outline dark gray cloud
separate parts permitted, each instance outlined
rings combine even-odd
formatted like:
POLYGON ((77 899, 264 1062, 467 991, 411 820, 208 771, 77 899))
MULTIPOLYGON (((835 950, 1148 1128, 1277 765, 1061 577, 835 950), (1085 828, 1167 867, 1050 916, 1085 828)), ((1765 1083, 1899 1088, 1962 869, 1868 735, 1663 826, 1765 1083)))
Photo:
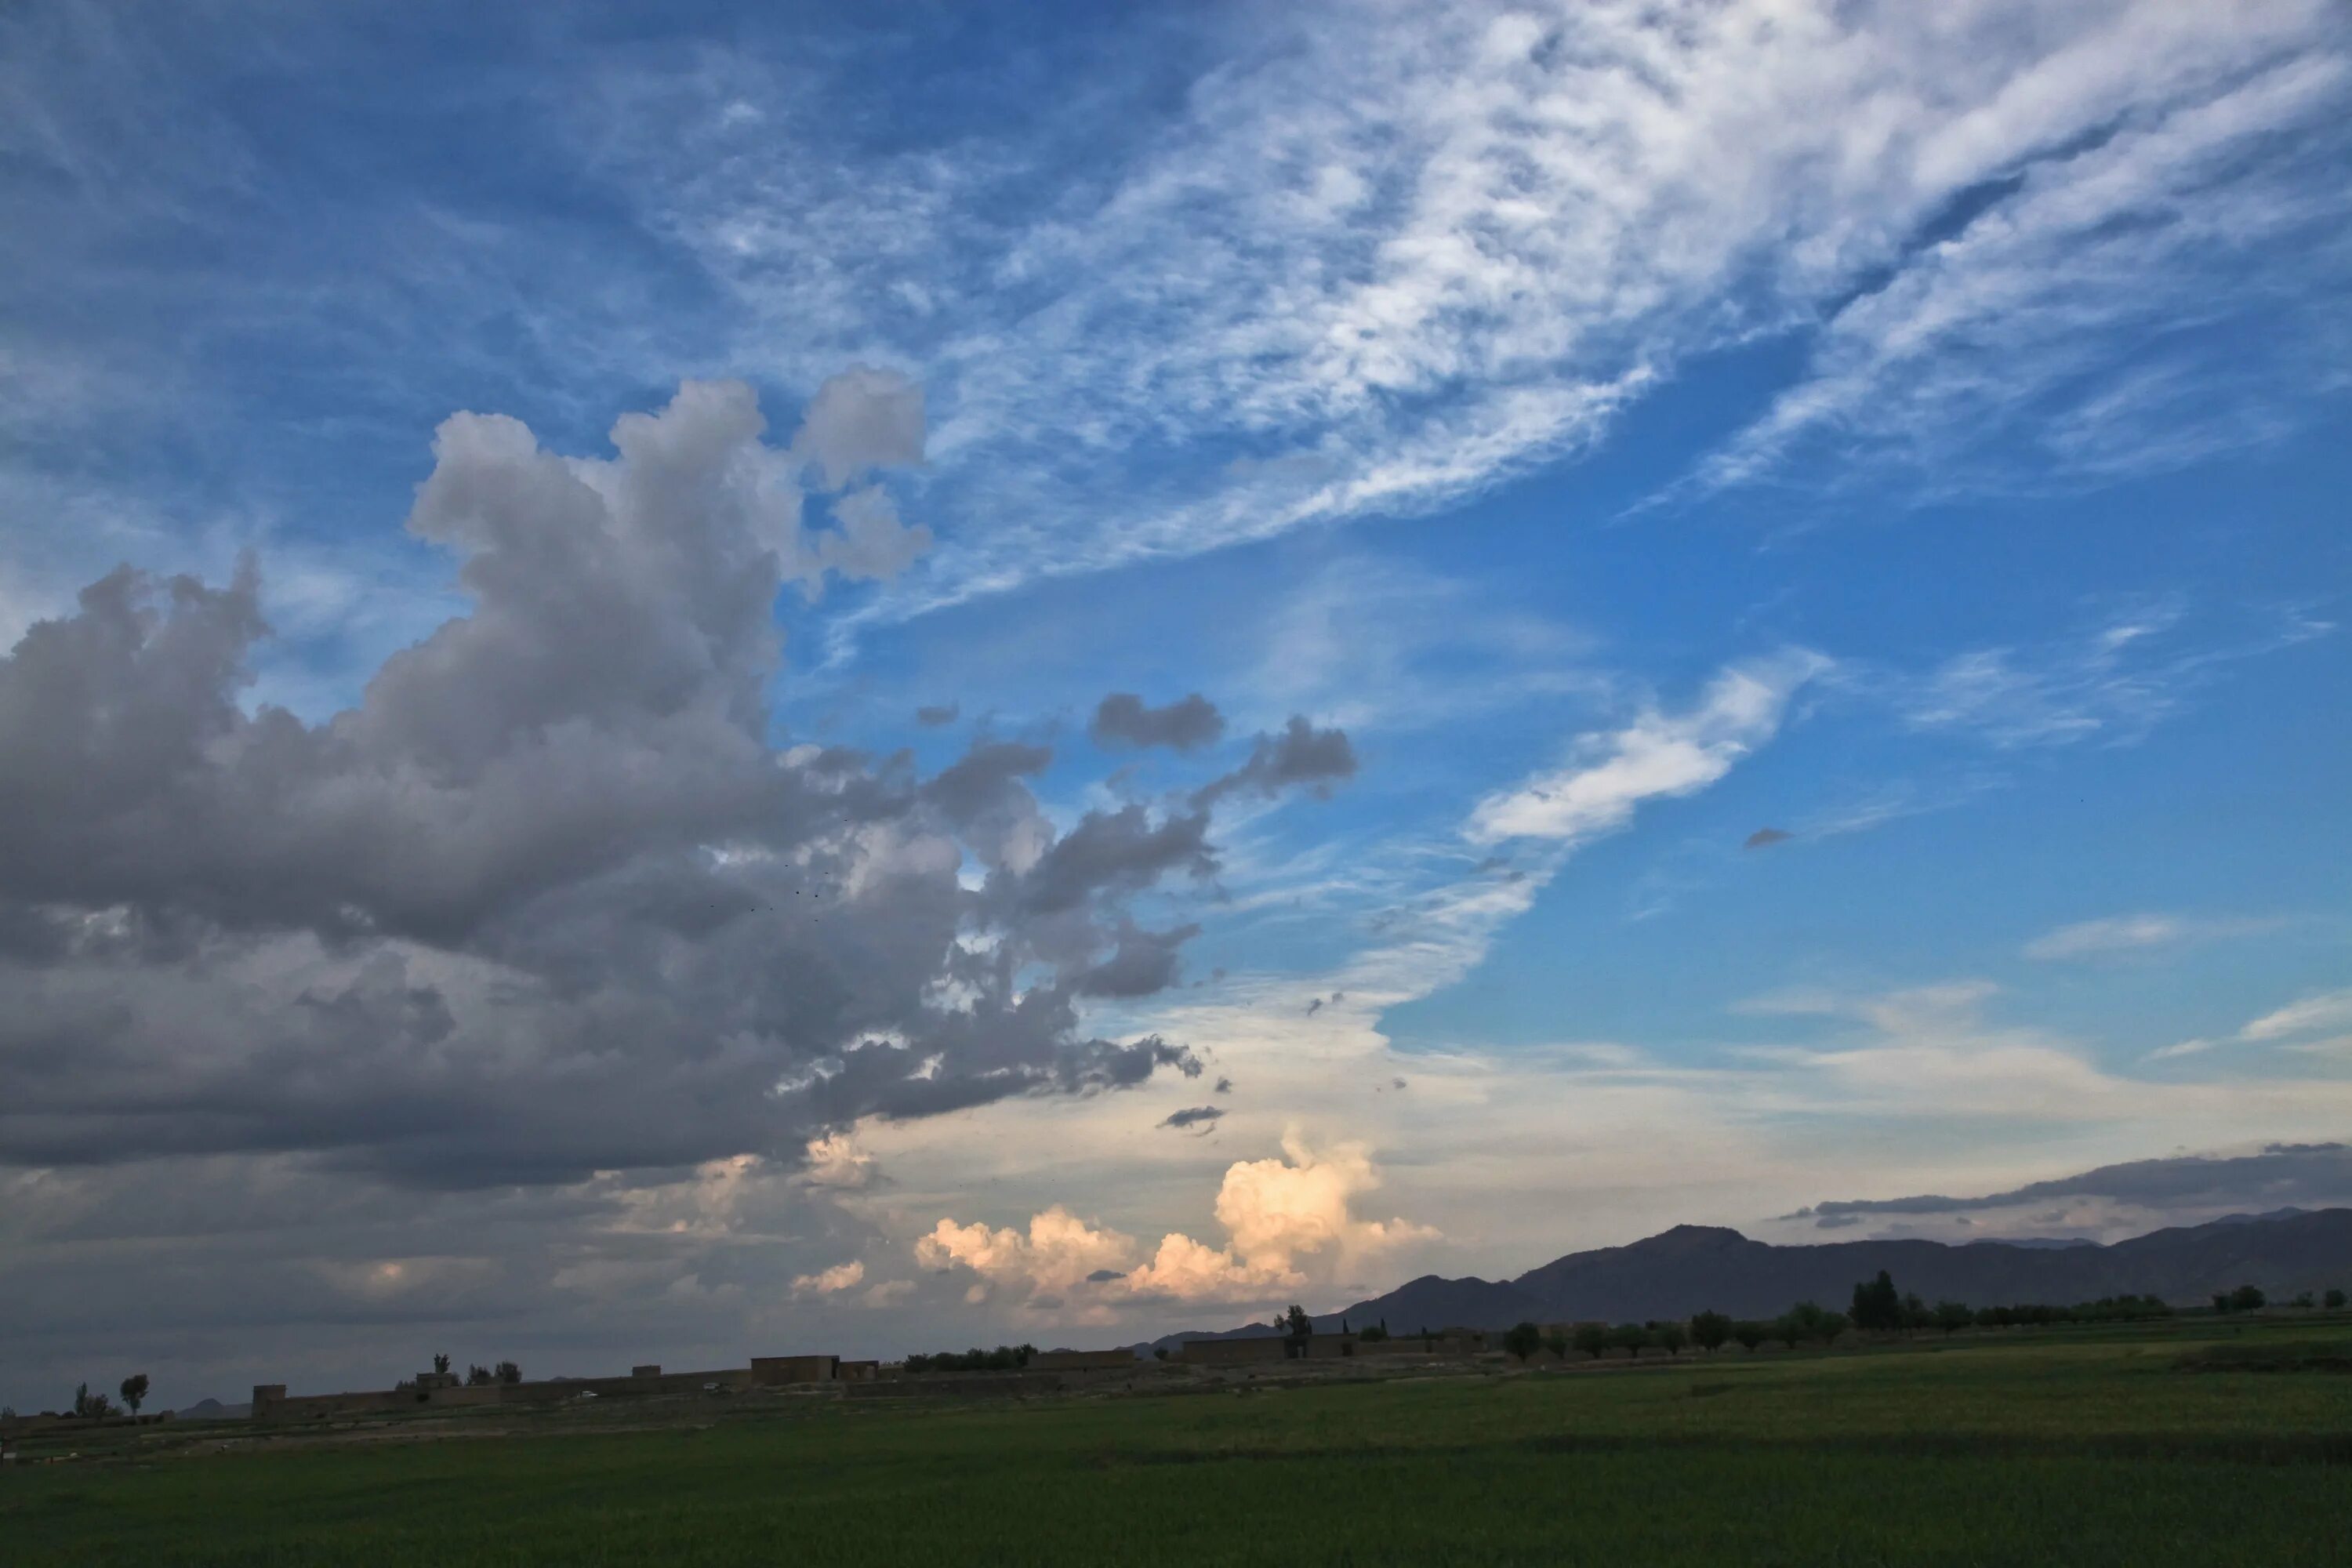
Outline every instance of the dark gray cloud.
POLYGON ((1079 999, 1144 994, 1172 981, 1189 928, 1141 931, 1123 905, 1170 874, 1214 868, 1205 806, 1153 818, 1140 806, 1091 814, 1057 837, 1026 785, 1052 754, 1024 742, 984 743, 929 781, 900 759, 776 742, 765 695, 782 660, 772 605, 782 585, 875 567, 907 542, 807 530, 794 478, 811 461, 841 477, 919 454, 919 395, 863 372, 822 394, 794 454, 770 447, 748 388, 688 383, 663 412, 621 419, 607 460, 560 458, 513 419, 461 414, 442 426, 408 527, 457 556, 470 610, 382 665, 357 706, 320 723, 242 700, 265 627, 256 563, 222 585, 117 570, 0 658, 0 1164, 93 1165, 176 1156, 282 1153, 443 1189, 578 1181, 591 1172, 677 1169, 746 1152, 793 1161, 810 1134, 864 1116, 918 1117, 1018 1095, 1097 1093, 1201 1066, 1179 1043, 1092 1037, 1079 999), (974 858, 988 872, 976 892, 959 873, 974 858))
POLYGON ((950 703, 942 705, 928 705, 918 707, 914 714, 918 723, 928 728, 940 728, 953 723, 960 716, 960 704, 950 703))
POLYGON ((1213 1105, 1180 1110, 1171 1114, 1159 1124, 1162 1127, 1181 1130, 1213 1124, 1226 1113, 1221 1109, 1213 1105))
POLYGON ((1230 1078, 1221 1076, 1214 1082, 1213 1092, 1221 1097, 1234 1093, 1234 1083, 1230 1078))
POLYGON ((2044 1203, 2055 1198, 2101 1198, 2154 1208, 2183 1208, 2316 1206, 2352 1202, 2352 1144, 2330 1142, 2309 1144, 2270 1144, 2259 1153, 2241 1156, 2179 1156, 2123 1163, 1977 1197, 1960 1197, 1929 1194, 1885 1200, 1842 1200, 1821 1203, 1788 1217, 1843 1218, 1866 1215, 1941 1215, 2044 1203))
POLYGON ((1769 847, 1790 840, 1793 836, 1787 831, 1775 827, 1767 826, 1755 831, 1744 841, 1743 847, 1750 850, 1769 847))
POLYGON ((1196 791, 1192 799, 1195 808, 1206 807, 1229 794, 1243 792, 1271 795, 1291 786, 1307 786, 1319 796, 1328 795, 1334 784, 1356 774, 1358 762, 1347 734, 1337 727, 1318 729, 1303 716, 1294 715, 1280 732, 1257 736, 1250 757, 1242 766, 1196 791))
POLYGON ((1184 870, 1198 878, 1215 870, 1214 854, 1207 837, 1210 817, 1204 808, 1167 816, 1155 824, 1144 805, 1129 805, 1112 812, 1092 811, 1046 851, 1029 872, 1017 879, 1019 903, 1034 912, 1049 913, 1074 909, 1102 894, 1118 895, 1141 891, 1172 870, 1184 870))
POLYGON ((1089 734, 1097 745, 1143 747, 1166 746, 1182 752, 1213 743, 1223 735, 1224 721, 1214 705, 1196 692, 1160 708, 1148 707, 1137 693, 1113 693, 1101 700, 1089 725, 1089 734))
POLYGON ((1088 1283, 1106 1283, 1127 1278, 1125 1271, 1105 1268, 1093 1271, 1086 1277, 1088 1283))
POLYGON ((1112 998, 1129 998, 1153 994, 1175 984, 1180 971, 1181 945, 1199 933, 1200 926, 1192 923, 1159 932, 1127 924, 1121 928, 1112 955, 1076 975, 1076 987, 1079 994, 1112 998))

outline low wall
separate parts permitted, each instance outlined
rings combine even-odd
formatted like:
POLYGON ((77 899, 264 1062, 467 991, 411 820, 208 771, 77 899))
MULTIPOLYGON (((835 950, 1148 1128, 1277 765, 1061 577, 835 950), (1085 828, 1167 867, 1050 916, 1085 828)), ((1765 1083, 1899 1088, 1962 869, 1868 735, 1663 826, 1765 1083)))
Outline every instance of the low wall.
POLYGON ((1178 1359, 1188 1364, 1205 1365, 1252 1364, 1287 1359, 1286 1342, 1279 1336, 1268 1335, 1228 1340, 1194 1340, 1182 1342, 1178 1359))
POLYGON ((835 1380, 840 1358, 831 1355, 796 1355, 793 1356, 754 1357, 751 1363, 751 1375, 756 1384, 765 1386, 829 1382, 835 1380))

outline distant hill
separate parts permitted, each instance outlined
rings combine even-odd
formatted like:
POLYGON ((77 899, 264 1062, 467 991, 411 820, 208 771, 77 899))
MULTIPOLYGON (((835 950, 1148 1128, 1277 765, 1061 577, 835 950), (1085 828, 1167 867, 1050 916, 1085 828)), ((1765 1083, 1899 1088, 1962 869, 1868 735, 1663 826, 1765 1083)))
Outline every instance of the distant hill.
MULTIPOLYGON (((1885 1268, 1906 1293, 1978 1305, 2070 1303, 2124 1294, 2153 1294, 2178 1305, 2202 1304, 2214 1293, 2251 1282, 2277 1299, 2352 1284, 2352 1208, 2231 1216, 2194 1226, 2169 1228, 2114 1244, 1980 1241, 1957 1246, 1925 1240, 1883 1240, 1773 1247, 1723 1227, 1683 1226, 1626 1246, 1571 1253, 1505 1282, 1424 1276, 1385 1294, 1313 1318, 1318 1331, 1384 1321, 1396 1334, 1448 1326, 1500 1329, 1519 1321, 1667 1320, 1710 1309, 1742 1317, 1769 1317, 1803 1300, 1843 1310, 1855 1284, 1885 1268)), ((1169 1336, 1158 1344, 1273 1332, 1266 1325, 1248 1325, 1222 1332, 1188 1331, 1169 1336)))
POLYGON ((250 1404, 226 1405, 213 1398, 206 1398, 191 1405, 181 1407, 173 1412, 173 1419, 182 1421, 245 1419, 250 1413, 250 1404))

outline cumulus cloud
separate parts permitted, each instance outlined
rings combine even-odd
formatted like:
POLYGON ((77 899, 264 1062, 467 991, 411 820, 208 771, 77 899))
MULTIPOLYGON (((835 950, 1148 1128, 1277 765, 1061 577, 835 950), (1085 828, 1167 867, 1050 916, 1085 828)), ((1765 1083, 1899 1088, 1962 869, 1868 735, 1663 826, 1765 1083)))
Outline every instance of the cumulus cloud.
POLYGON ((1134 1237, 1081 1220, 1059 1204, 1034 1216, 1024 1231, 941 1220, 915 1244, 918 1259, 930 1268, 969 1268, 992 1285, 1024 1291, 1032 1307, 1057 1306, 1088 1289, 1097 1303, 1163 1300, 1254 1302, 1306 1285, 1308 1267, 1334 1269, 1407 1243, 1433 1238, 1436 1232, 1402 1219, 1372 1221, 1356 1217, 1353 1200, 1381 1185, 1379 1173, 1363 1145, 1345 1142, 1318 1152, 1295 1132, 1285 1135, 1283 1157, 1235 1163, 1224 1173, 1213 1210, 1229 1240, 1219 1247, 1180 1233, 1166 1234, 1148 1257, 1139 1255, 1134 1237))
POLYGON ((1098 745, 1140 747, 1165 746, 1182 752, 1214 742, 1223 735, 1224 720, 1214 705, 1196 692, 1161 707, 1150 708, 1134 693, 1113 693, 1102 699, 1089 724, 1089 734, 1098 745))
POLYGON ((839 530, 817 536, 816 560, 824 568, 847 579, 878 581, 895 578, 930 550, 934 539, 927 526, 902 524, 890 494, 877 487, 865 487, 842 497, 830 507, 839 530))
POLYGON ((824 380, 807 407, 791 450, 818 467, 828 488, 838 489, 864 469, 919 464, 923 459, 926 437, 925 402, 921 385, 900 372, 859 364, 824 380))
POLYGON ((1652 709, 1622 731, 1585 738, 1570 764, 1486 798, 1475 808, 1467 831, 1475 842, 1494 842, 1517 837, 1548 839, 1572 845, 1627 825, 1640 802, 1694 794, 1722 778, 1740 758, 1777 732, 1790 700, 1800 688, 1832 666, 1821 655, 1798 650, 1727 669, 1713 682, 1697 706, 1676 715, 1652 709))
POLYGON ((315 724, 245 696, 265 626, 256 561, 219 585, 120 569, 85 589, 75 614, 35 625, 0 661, 0 1163, 71 1164, 203 1152, 303 1152, 440 1186, 578 1180, 595 1171, 688 1166, 751 1152, 839 1167, 808 1142, 866 1116, 915 1117, 1028 1093, 1095 1093, 1200 1063, 1178 1042, 1093 1038, 1081 1025, 1085 996, 1138 997, 1171 982, 1190 928, 1140 929, 1124 905, 1171 875, 1214 868, 1208 809, 1093 811, 1058 835, 1028 789, 1048 750, 984 743, 928 782, 898 760, 772 742, 766 693, 782 653, 772 607, 783 584, 892 568, 854 521, 844 535, 805 530, 794 476, 805 459, 861 470, 919 455, 919 397, 867 374, 821 395, 793 455, 766 445, 757 400, 742 384, 687 383, 660 412, 622 416, 606 458, 555 454, 512 418, 462 413, 443 424, 407 526, 454 555, 469 609, 382 664, 356 706, 315 724))
POLYGON ((859 1260, 850 1260, 815 1272, 796 1276, 792 1282, 792 1292, 795 1297, 835 1295, 852 1289, 861 1283, 865 1277, 865 1265, 859 1260))

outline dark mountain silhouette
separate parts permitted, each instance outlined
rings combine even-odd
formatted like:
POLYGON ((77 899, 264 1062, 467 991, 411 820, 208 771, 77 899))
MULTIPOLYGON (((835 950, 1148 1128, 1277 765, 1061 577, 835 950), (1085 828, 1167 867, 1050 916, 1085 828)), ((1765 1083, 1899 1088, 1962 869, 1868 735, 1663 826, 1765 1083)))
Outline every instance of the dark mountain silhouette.
POLYGON ((208 1397, 191 1405, 183 1406, 173 1413, 174 1420, 216 1420, 243 1419, 249 1415, 250 1407, 248 1404, 226 1405, 215 1399, 208 1397))
MULTIPOLYGON (((1383 1321, 1398 1334, 1446 1326, 1500 1329, 1519 1321, 1667 1320, 1710 1309, 1743 1317, 1770 1317, 1805 1300, 1843 1310, 1855 1284, 1885 1268, 1906 1293, 1978 1306, 2076 1302, 2125 1294, 2153 1294, 2179 1305, 2204 1305, 2213 1293, 2251 1282, 2276 1299, 2352 1284, 2352 1208, 2231 1216, 2194 1226, 2169 1228, 2114 1244, 1980 1241, 1958 1246, 1910 1238, 1774 1247, 1723 1227, 1681 1226, 1630 1245, 1569 1254, 1508 1281, 1423 1276, 1393 1291, 1313 1318, 1318 1331, 1383 1321)), ((1218 1333, 1189 1331, 1156 1342, 1271 1333, 1271 1327, 1257 1323, 1218 1333)))

